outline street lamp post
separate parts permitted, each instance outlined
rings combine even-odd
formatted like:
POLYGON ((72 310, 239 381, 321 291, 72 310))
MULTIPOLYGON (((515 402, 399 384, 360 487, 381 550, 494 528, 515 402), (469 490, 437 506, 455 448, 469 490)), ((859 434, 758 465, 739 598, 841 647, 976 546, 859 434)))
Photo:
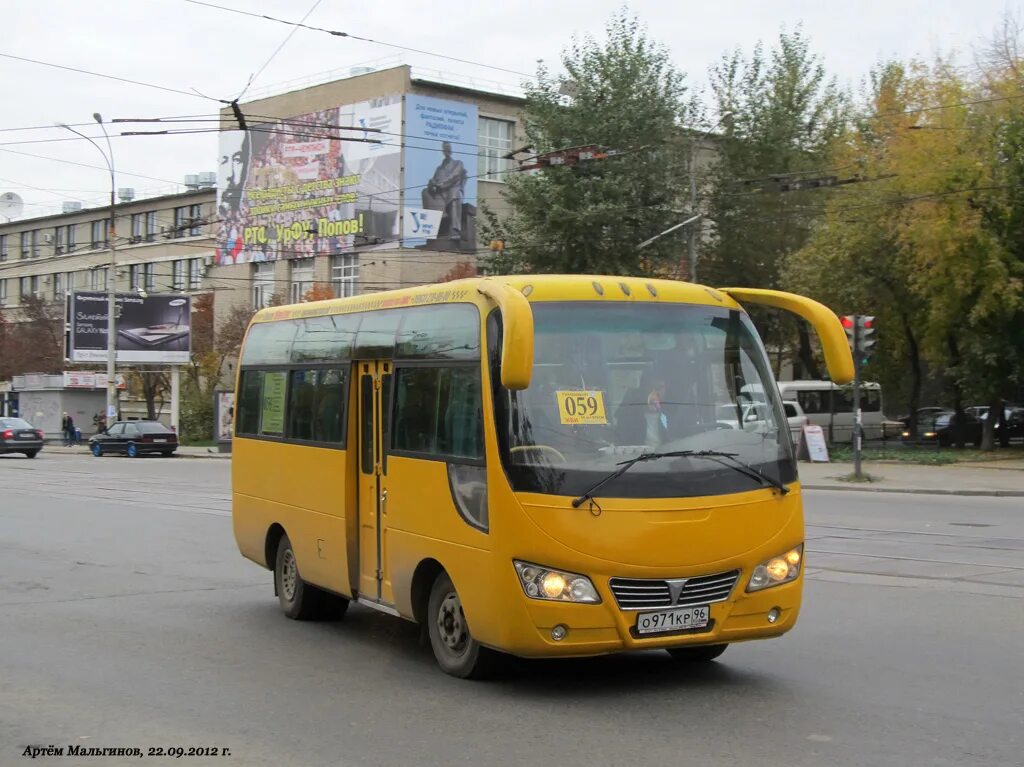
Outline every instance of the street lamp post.
POLYGON ((85 139, 97 149, 103 157, 110 174, 110 195, 108 237, 109 261, 107 284, 108 304, 107 339, 107 365, 106 416, 108 420, 115 418, 117 413, 116 404, 115 366, 116 348, 116 321, 115 317, 116 299, 116 245, 115 204, 116 189, 113 153, 111 143, 100 113, 94 113, 93 118, 100 125, 107 143, 108 151, 104 151, 93 139, 65 124, 61 126, 85 139))
POLYGON ((698 226, 690 226, 700 222, 703 218, 703 214, 697 210, 698 202, 697 192, 696 169, 697 147, 699 142, 711 134, 724 120, 732 115, 732 111, 726 111, 719 118, 714 125, 691 142, 690 146, 689 167, 689 211, 691 215, 687 219, 652 237, 638 244, 638 250, 646 247, 662 237, 671 233, 681 228, 689 226, 688 239, 688 256, 690 267, 690 282, 696 282, 697 278, 696 262, 697 256, 697 244, 698 226))

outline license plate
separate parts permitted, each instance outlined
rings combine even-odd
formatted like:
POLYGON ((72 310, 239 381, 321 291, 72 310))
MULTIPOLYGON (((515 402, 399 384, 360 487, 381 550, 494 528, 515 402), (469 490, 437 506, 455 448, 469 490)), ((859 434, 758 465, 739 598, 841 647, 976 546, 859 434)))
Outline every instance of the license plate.
POLYGON ((19 439, 34 439, 38 438, 34 435, 26 434, 21 434, 20 436, 19 434, 19 439))
POLYGON ((649 634, 676 631, 706 627, 709 621, 710 610, 708 605, 695 606, 666 611, 643 613, 638 615, 636 627, 638 634, 649 634))
POLYGON ((155 438, 153 441, 156 443, 166 443, 168 439, 162 438, 155 438))

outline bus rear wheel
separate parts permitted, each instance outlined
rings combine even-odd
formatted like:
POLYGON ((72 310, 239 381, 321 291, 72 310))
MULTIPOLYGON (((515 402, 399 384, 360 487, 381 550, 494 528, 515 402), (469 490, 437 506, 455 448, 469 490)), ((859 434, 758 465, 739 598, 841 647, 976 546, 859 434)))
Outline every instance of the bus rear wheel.
POLYGON ((688 663, 703 663, 713 661, 723 654, 729 644, 720 644, 718 645, 709 645, 694 647, 667 648, 667 651, 676 661, 688 663))
POLYGON ((427 613, 427 628, 431 646, 438 664, 445 673, 461 678, 479 679, 487 677, 496 671, 500 663, 500 654, 483 646, 471 636, 458 594, 448 574, 441 572, 435 580, 429 597, 427 613))
POLYGON ((348 599, 331 594, 305 582, 300 576, 294 551, 287 535, 283 535, 278 543, 274 570, 275 588, 282 610, 288 618, 296 620, 315 620, 342 617, 348 606, 348 599))

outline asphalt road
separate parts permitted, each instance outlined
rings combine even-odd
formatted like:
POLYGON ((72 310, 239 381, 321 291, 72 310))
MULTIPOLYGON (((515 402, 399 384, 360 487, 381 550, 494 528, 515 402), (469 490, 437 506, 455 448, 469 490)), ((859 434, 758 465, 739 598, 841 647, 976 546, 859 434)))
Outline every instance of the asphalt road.
POLYGON ((458 681, 439 672, 413 625, 354 606, 341 623, 311 624, 288 621, 278 612, 270 574, 239 558, 231 535, 228 460, 57 456, 43 454, 35 460, 0 456, 0 764, 171 764, 175 759, 22 757, 27 745, 94 748, 207 747, 230 748, 230 756, 183 758, 177 764, 336 766, 401 765, 787 765, 1021 765, 1024 752, 1024 510, 1019 500, 825 491, 807 492, 809 571, 803 612, 797 629, 780 640, 732 646, 718 663, 689 672, 658 652, 587 660, 519 662, 502 680, 480 683, 458 681))

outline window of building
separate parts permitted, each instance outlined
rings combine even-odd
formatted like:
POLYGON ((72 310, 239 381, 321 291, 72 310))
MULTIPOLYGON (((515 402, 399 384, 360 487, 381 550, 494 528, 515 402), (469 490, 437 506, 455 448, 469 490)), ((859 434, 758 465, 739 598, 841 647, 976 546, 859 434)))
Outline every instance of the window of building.
POLYGON ((20 258, 25 259, 29 258, 31 253, 31 239, 30 232, 20 232, 20 258))
POLYGON ((135 213, 131 215, 131 227, 130 242, 135 243, 141 242, 144 238, 145 220, 146 213, 135 213))
POLYGON ((39 288, 39 277, 35 275, 30 276, 25 276, 20 278, 20 297, 24 299, 32 295, 38 294, 39 288))
POLYGON ((133 264, 129 266, 129 289, 135 291, 143 289, 142 282, 142 264, 133 264))
POLYGON ((96 249, 107 246, 107 221, 103 220, 91 222, 90 228, 91 240, 91 248, 96 249))
POLYGON ((66 252, 70 253, 74 251, 76 244, 76 239, 75 235, 76 229, 75 225, 67 225, 65 228, 65 242, 66 252))
POLYGON ((108 267, 94 268, 90 272, 90 289, 96 291, 107 291, 107 277, 108 267))
POLYGON ((69 271, 65 273, 65 277, 64 281, 65 287, 66 292, 70 294, 75 290, 76 286, 76 272, 69 271))
POLYGON ((0 261, 7 260, 8 254, 8 235, 0 235, 0 261))
POLYGON ((154 240, 159 230, 158 227, 156 210, 145 213, 146 219, 145 239, 148 243, 154 240))
POLYGON ((174 207, 173 216, 173 230, 172 234, 175 238, 187 236, 189 232, 190 225, 189 214, 189 206, 174 207))
POLYGON ((397 372, 397 385, 392 445, 394 450, 468 459, 483 459, 483 441, 479 368, 475 366, 460 367, 430 367, 400 368, 397 372))
POLYGON ((331 280, 334 291, 335 297, 347 297, 356 295, 357 291, 358 271, 358 254, 340 254, 332 257, 331 266, 331 280))
POLYGON ((54 251, 55 256, 64 253, 64 243, 66 228, 62 226, 54 227, 53 235, 54 251))
POLYGON ((194 258, 189 261, 189 265, 188 286, 190 290, 197 290, 200 288, 203 271, 204 262, 204 258, 194 258))
POLYGON ((56 302, 64 298, 66 289, 65 282, 65 274, 59 272, 52 275, 53 293, 53 298, 56 302))
POLYGON ((7 280, 3 279, 0 279, 0 306, 5 306, 7 299, 7 280))
POLYGON ((183 290, 185 286, 185 264, 184 260, 176 260, 172 262, 172 288, 175 290, 183 290))
POLYGON ((274 292, 274 263, 270 262, 254 264, 253 279, 253 304, 256 309, 264 308, 269 305, 274 292))
POLYGON ((143 289, 147 291, 153 291, 155 288, 155 265, 151 263, 142 265, 143 273, 143 289))
POLYGON ((189 206, 189 217, 191 225, 188 233, 192 236, 198 236, 202 234, 201 217, 201 204, 194 204, 189 206))
POLYGON ((34 258, 40 256, 39 247, 39 243, 40 235, 39 230, 31 230, 31 257, 34 258))
POLYGON ((305 294, 312 288, 313 282, 315 260, 314 257, 292 261, 292 274, 290 290, 290 298, 292 303, 298 303, 302 301, 305 294))
POLYGON ((512 162, 503 156, 511 152, 515 125, 512 121, 480 117, 478 123, 479 166, 478 171, 483 179, 495 181, 504 181, 512 162))

